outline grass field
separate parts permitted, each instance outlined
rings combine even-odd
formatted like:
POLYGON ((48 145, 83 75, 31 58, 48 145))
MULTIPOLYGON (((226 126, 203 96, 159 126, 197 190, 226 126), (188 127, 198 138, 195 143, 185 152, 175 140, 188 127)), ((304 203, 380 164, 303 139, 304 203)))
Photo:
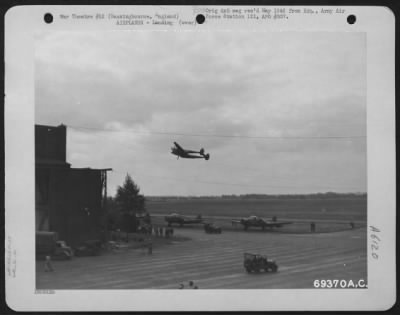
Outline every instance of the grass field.
POLYGON ((152 214, 169 214, 174 212, 186 215, 219 216, 236 218, 254 215, 270 219, 273 215, 283 219, 343 221, 366 222, 367 218, 367 202, 366 198, 352 199, 287 199, 285 200, 279 199, 210 199, 193 198, 179 200, 173 199, 162 201, 146 201, 147 210, 152 214))

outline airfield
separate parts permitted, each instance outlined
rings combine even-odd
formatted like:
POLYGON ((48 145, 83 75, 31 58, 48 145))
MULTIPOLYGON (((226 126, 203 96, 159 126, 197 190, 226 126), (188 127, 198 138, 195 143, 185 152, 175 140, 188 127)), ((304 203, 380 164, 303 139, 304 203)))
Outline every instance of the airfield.
POLYGON ((313 288, 314 280, 342 279, 356 281, 363 279, 367 284, 367 244, 365 227, 325 233, 287 233, 263 231, 256 229, 245 231, 233 229, 223 230, 222 234, 206 234, 202 228, 197 226, 187 226, 175 229, 174 235, 167 244, 154 243, 151 256, 145 249, 121 249, 108 252, 100 256, 84 257, 76 257, 69 261, 53 261, 54 272, 44 272, 42 261, 36 261, 36 289, 70 289, 178 289, 181 282, 188 286, 188 281, 192 281, 201 289, 264 289, 313 288), (247 274, 243 267, 243 255, 246 252, 263 254, 277 262, 280 270, 276 273, 247 274))

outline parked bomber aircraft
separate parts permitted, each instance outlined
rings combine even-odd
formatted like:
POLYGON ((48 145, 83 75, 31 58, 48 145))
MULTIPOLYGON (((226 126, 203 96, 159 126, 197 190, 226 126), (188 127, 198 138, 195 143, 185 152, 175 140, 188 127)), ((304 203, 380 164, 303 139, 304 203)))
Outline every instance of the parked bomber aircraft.
POLYGON ((203 148, 200 149, 200 151, 186 150, 181 147, 177 142, 173 142, 175 146, 171 148, 171 152, 172 154, 177 155, 177 159, 179 159, 179 157, 184 158, 189 158, 193 159, 200 158, 204 158, 205 160, 209 160, 210 156, 209 154, 205 154, 203 148))
POLYGON ((239 220, 232 220, 233 225, 238 223, 243 225, 244 229, 246 230, 250 227, 260 227, 264 230, 266 228, 272 228, 276 227, 279 228, 283 226, 284 225, 291 224, 294 222, 282 221, 277 221, 275 217, 271 220, 265 220, 262 218, 255 216, 250 216, 246 218, 242 218, 239 220))
POLYGON ((181 215, 176 213, 173 213, 165 217, 165 221, 169 224, 167 225, 171 227, 172 223, 180 224, 178 225, 182 226, 185 224, 194 224, 203 223, 203 219, 202 219, 201 215, 199 215, 196 217, 190 217, 181 215))

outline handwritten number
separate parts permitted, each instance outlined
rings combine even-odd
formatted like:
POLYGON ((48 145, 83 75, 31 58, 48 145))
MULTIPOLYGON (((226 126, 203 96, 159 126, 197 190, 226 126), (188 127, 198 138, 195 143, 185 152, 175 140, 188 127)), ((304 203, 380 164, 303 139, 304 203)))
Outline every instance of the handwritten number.
POLYGON ((377 228, 373 226, 370 226, 371 231, 374 232, 379 232, 381 231, 377 228))
MULTIPOLYGON (((379 237, 375 234, 371 234, 370 237, 372 239, 372 243, 370 247, 372 251, 371 255, 374 259, 378 260, 379 256, 377 252, 379 249, 379 243, 381 242, 381 238, 379 237)), ((376 227, 371 225, 369 228, 372 233, 379 233, 381 232, 380 229, 376 228, 376 227)))

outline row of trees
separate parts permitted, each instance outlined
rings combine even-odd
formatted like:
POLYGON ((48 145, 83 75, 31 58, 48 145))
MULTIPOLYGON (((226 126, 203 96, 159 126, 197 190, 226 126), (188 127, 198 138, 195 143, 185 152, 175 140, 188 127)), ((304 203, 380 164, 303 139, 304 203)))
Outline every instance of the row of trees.
POLYGON ((202 196, 150 196, 146 198, 150 201, 158 201, 179 200, 202 199, 208 199, 212 200, 219 199, 230 199, 228 200, 237 199, 285 199, 283 200, 292 199, 366 199, 367 193, 363 192, 357 193, 345 193, 327 192, 325 193, 296 194, 250 194, 234 195, 236 194, 228 195, 202 196))

